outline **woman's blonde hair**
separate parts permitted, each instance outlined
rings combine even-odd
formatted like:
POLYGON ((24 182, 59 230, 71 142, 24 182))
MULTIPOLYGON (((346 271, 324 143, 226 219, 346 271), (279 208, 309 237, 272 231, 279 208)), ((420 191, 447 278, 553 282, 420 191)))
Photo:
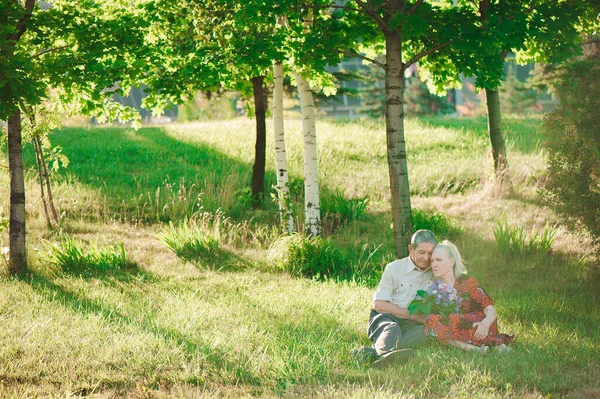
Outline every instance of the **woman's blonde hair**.
POLYGON ((455 244, 447 240, 445 240, 437 244, 435 248, 441 247, 445 248, 450 255, 451 255, 455 262, 454 267, 454 272, 456 278, 463 274, 466 274, 467 272, 463 259, 455 244))

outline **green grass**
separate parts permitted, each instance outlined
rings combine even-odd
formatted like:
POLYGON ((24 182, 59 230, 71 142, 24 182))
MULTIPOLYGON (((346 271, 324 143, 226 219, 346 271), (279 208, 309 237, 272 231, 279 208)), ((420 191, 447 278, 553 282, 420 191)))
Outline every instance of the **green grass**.
MULTIPOLYGON (((484 120, 447 118, 409 119, 406 128, 412 199, 418 223, 434 227, 457 244, 467 262, 467 268, 495 298, 501 331, 517 334, 513 352, 506 356, 481 356, 435 345, 417 349, 414 361, 396 370, 377 371, 355 363, 348 350, 367 343, 365 332, 371 298, 383 266, 394 259, 383 121, 321 122, 317 125, 321 192, 333 201, 330 214, 349 216, 343 223, 327 215, 327 239, 344 254, 347 262, 341 269, 354 271, 354 281, 334 277, 320 280, 294 277, 277 269, 267 251, 279 237, 276 205, 269 202, 254 210, 244 200, 253 162, 253 123, 245 120, 146 128, 136 132, 124 128, 62 129, 52 137, 71 160, 71 165, 55 178, 55 196, 63 218, 60 232, 46 231, 33 173, 27 175, 28 246, 32 273, 22 278, 0 278, 0 398, 40 397, 147 398, 186 397, 448 398, 595 397, 600 396, 600 296, 586 277, 586 269, 594 260, 575 234, 558 225, 551 252, 527 252, 503 258, 494 238, 494 221, 506 213, 512 225, 543 234, 544 228, 560 222, 552 211, 539 205, 537 183, 544 178, 544 154, 539 145, 538 120, 506 117, 505 122, 512 175, 518 196, 501 200, 487 195, 491 164, 484 120), (119 255, 131 264, 127 267, 88 267, 85 273, 50 263, 52 253, 79 266, 93 254, 119 255), (364 210, 358 200, 368 198, 364 210)), ((295 210, 302 208, 302 158, 300 121, 286 121, 287 142, 295 210)), ((8 217, 8 172, 0 167, 0 221, 8 217)), ((271 139, 269 135, 267 187, 275 181, 271 139)), ((0 247, 8 246, 8 233, 0 227, 0 247)), ((34 159, 27 149, 26 165, 32 168, 34 159)))

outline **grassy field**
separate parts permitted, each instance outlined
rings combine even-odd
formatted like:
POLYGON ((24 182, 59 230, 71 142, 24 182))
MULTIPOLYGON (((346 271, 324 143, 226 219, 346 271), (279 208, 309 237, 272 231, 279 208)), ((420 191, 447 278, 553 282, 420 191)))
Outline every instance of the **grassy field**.
MULTIPOLYGON (((144 128, 136 132, 126 128, 65 128, 52 135, 53 144, 60 145, 72 164, 54 175, 54 195, 63 218, 59 232, 46 230, 33 169, 27 173, 28 246, 32 273, 22 278, 0 277, 0 398, 58 397, 123 398, 253 397, 382 398, 471 398, 600 397, 600 298, 589 271, 594 261, 585 241, 560 223, 556 215, 540 203, 537 190, 544 179, 545 156, 536 118, 505 118, 509 159, 516 195, 501 200, 490 196, 492 165, 484 119, 435 118, 409 119, 406 125, 413 207, 446 220, 457 227, 446 233, 462 250, 469 270, 495 298, 501 330, 518 335, 511 354, 482 356, 435 345, 417 349, 414 361, 400 368, 377 371, 353 361, 348 350, 368 343, 365 333, 371 297, 375 289, 372 278, 313 280, 291 276, 275 267, 268 249, 279 239, 277 206, 268 200, 256 210, 250 206, 248 193, 253 159, 253 122, 245 119, 144 128), (542 231, 548 221, 557 231, 551 252, 501 255, 493 234, 494 221, 503 217, 529 234, 542 231), (175 232, 215 239, 197 242, 207 256, 192 259, 169 249, 164 237, 182 239, 175 232), (64 263, 84 253, 79 262, 64 263)), ((393 257, 384 128, 382 121, 320 121, 317 126, 320 176, 325 232, 359 277, 378 275, 393 257), (366 211, 346 224, 334 204, 368 199, 366 211)), ((302 221, 302 155, 300 121, 285 121, 294 208, 302 221)), ((8 172, 0 167, 0 218, 8 217, 8 172)), ((268 136, 267 188, 275 182, 271 131, 268 136)), ((31 169, 35 158, 27 146, 24 160, 31 169)), ((8 232, 0 230, 0 248, 8 245, 8 232)))

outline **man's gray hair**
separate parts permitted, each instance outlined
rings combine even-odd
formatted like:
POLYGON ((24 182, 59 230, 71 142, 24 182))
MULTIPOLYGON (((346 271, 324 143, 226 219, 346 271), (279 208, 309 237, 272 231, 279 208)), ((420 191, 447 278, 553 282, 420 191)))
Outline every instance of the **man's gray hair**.
POLYGON ((417 230, 413 235, 411 239, 411 245, 413 249, 418 247, 417 246, 421 243, 430 243, 434 245, 438 244, 437 243, 435 236, 430 230, 420 229, 422 230, 417 230))

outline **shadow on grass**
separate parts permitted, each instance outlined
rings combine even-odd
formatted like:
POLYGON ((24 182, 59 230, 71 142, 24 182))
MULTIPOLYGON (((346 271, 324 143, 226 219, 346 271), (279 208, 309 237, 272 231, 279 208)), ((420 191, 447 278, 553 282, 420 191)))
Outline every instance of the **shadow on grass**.
MULTIPOLYGON (((250 183, 253 166, 201 142, 186 142, 173 137, 161 128, 148 127, 136 131, 125 128, 63 128, 52 135, 53 145, 59 145, 70 161, 69 167, 60 171, 61 179, 68 183, 73 179, 105 197, 109 214, 103 217, 134 219, 146 222, 167 221, 177 217, 190 216, 203 206, 205 210, 213 212, 223 205, 218 198, 211 198, 207 195, 198 200, 200 195, 207 190, 222 197, 229 196, 230 206, 245 208, 245 203, 235 203, 237 194, 241 196, 250 183)), ((25 164, 33 165, 35 161, 31 149, 25 153, 25 164)), ((270 187, 275 177, 275 171, 267 171, 266 186, 270 187)), ((70 209, 63 209, 69 216, 70 209)), ((239 211, 234 208, 227 211, 239 211)))
MULTIPOLYGON (((126 128, 108 128, 64 128, 52 134, 52 143, 62 147, 62 152, 70 161, 68 168, 60 169, 58 179, 70 185, 77 182, 99 194, 100 201, 105 198, 101 211, 103 219, 116 219, 149 223, 188 219, 202 208, 210 213, 221 209, 235 220, 252 217, 261 224, 273 224, 278 206, 270 199, 271 187, 277 183, 275 170, 265 170, 265 198, 258 207, 268 212, 257 212, 250 198, 249 190, 253 165, 219 150, 200 141, 188 142, 175 138, 162 128, 148 127, 136 131, 126 128)), ((291 189, 294 202, 302 205, 304 185, 302 177, 291 177, 291 189)), ((67 218, 92 213, 84 208, 76 210, 64 208, 67 218)), ((26 147, 24 161, 26 165, 35 165, 35 160, 32 148, 26 147)), ((320 193, 324 197, 332 197, 336 194, 323 186, 320 193)), ((302 220, 302 206, 297 206, 298 218, 302 220)))
MULTIPOLYGON (((23 279, 50 302, 57 302, 74 313, 84 315, 92 314, 101 318, 107 322, 116 326, 134 326, 142 332, 150 333, 156 337, 182 349, 191 356, 198 355, 203 357, 207 362, 212 364, 216 369, 234 373, 235 383, 251 384, 256 386, 260 385, 260 379, 253 371, 240 367, 240 363, 232 359, 230 355, 211 345, 194 340, 175 329, 159 327, 152 318, 125 315, 117 308, 87 297, 80 292, 71 291, 63 286, 54 282, 49 278, 41 274, 33 274, 23 279)), ((127 288, 121 285, 127 282, 137 280, 135 275, 128 277, 125 272, 117 275, 107 276, 99 276, 103 281, 107 282, 122 291, 127 288)), ((130 388, 135 381, 123 381, 119 382, 111 381, 106 382, 106 386, 98 388, 118 388, 125 389, 130 388)), ((160 381, 159 376, 151 375, 143 375, 148 379, 157 387, 160 381)), ((140 295, 129 295, 132 300, 140 295)), ((143 273, 147 276, 152 276, 147 272, 143 273)), ((203 382, 199 379, 196 383, 203 382)))
MULTIPOLYGON (((249 360, 252 354, 230 353, 207 342, 202 342, 174 328, 158 326, 153 317, 146 314, 137 315, 122 311, 119 307, 88 297, 83 290, 70 289, 42 274, 32 274, 22 279, 49 303, 57 303, 77 315, 93 315, 116 327, 133 327, 143 333, 148 333, 172 346, 183 350, 190 357, 200 357, 208 366, 202 376, 184 376, 185 381, 169 381, 169 383, 183 383, 201 386, 207 383, 206 377, 228 384, 242 384, 264 389, 265 373, 275 375, 275 384, 283 390, 290 383, 317 381, 326 376, 336 376, 340 381, 345 379, 339 363, 340 356, 321 346, 323 340, 336 343, 350 343, 360 339, 360 334, 340 325, 340 321, 333 316, 313 311, 309 309, 303 310, 301 319, 280 315, 270 311, 271 303, 254 303, 256 310, 262 319, 269 319, 269 324, 258 326, 276 337, 276 342, 264 343, 269 357, 274 357, 278 363, 283 364, 283 370, 271 370, 271 364, 266 362, 267 368, 257 368, 249 360), (307 373, 304 361, 309 361, 313 371, 307 373)), ((133 305, 140 299, 140 291, 148 288, 141 285, 150 282, 159 282, 160 278, 141 270, 98 275, 97 278, 121 292, 133 291, 125 294, 133 305)), ((125 379, 101 382, 95 389, 112 389, 129 390, 137 382, 125 379)), ((165 376, 151 374, 138 377, 152 388, 158 389, 161 379, 169 379, 165 376)), ((78 394, 85 395, 89 381, 81 380, 73 387, 78 394)), ((253 302, 249 297, 241 297, 246 304, 253 302)), ((35 384, 42 381, 30 381, 35 384)))
POLYGON ((219 248, 208 254, 206 253, 197 253, 188 251, 180 252, 178 251, 174 253, 183 260, 193 265, 200 270, 209 270, 219 272, 241 272, 250 269, 253 265, 252 263, 232 251, 223 248, 219 248))
MULTIPOLYGON (((539 126, 541 122, 541 118, 521 118, 505 116, 502 121, 504 137, 507 143, 513 144, 515 150, 525 154, 537 154, 540 149, 540 142, 544 139, 539 130, 539 126)), ((431 116, 427 117, 419 117, 419 122, 427 125, 452 129, 464 129, 466 133, 479 137, 488 137, 487 127, 487 120, 485 116, 475 117, 464 117, 450 118, 442 116, 431 116)))

